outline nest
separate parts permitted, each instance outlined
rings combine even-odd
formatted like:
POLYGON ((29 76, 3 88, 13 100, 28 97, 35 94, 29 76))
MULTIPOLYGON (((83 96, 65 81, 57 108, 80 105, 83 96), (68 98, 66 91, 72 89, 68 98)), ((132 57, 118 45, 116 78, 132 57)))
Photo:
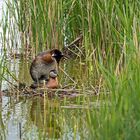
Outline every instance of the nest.
POLYGON ((68 98, 72 98, 81 96, 90 95, 96 95, 98 94, 94 91, 90 90, 77 89, 74 87, 69 87, 68 89, 68 87, 53 89, 47 88, 45 87, 33 89, 29 86, 25 86, 27 85, 24 83, 20 83, 17 87, 17 85, 12 86, 8 89, 2 91, 2 94, 5 96, 12 97, 10 96, 16 97, 14 96, 23 97, 33 97, 38 96, 52 98, 66 98, 64 97, 68 98))

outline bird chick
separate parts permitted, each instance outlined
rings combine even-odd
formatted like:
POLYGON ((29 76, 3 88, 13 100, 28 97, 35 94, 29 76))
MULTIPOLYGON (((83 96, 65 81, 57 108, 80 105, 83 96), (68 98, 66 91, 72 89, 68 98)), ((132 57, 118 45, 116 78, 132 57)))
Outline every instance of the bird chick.
POLYGON ((51 71, 49 76, 50 76, 49 80, 46 85, 47 88, 58 88, 59 84, 58 82, 57 75, 56 71, 51 71))

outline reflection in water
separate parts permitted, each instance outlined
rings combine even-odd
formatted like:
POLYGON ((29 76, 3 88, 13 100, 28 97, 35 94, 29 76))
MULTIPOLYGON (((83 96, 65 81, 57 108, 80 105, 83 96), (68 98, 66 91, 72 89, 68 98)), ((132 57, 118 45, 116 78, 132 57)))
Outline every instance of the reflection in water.
MULTIPOLYGON (((77 139, 83 139, 88 138, 88 133, 86 125, 86 116, 85 111, 87 110, 75 109, 63 109, 62 110, 61 105, 63 103, 58 100, 51 100, 45 99, 41 97, 36 97, 35 99, 31 99, 30 102, 30 108, 29 115, 30 121, 28 119, 27 122, 26 127, 30 127, 30 130, 32 127, 32 129, 29 133, 29 128, 28 130, 28 134, 30 133, 30 134, 29 138, 33 138, 33 137, 37 139, 43 139, 47 138, 56 139, 72 139, 70 140, 77 139)), ((27 139, 27 133, 24 134, 26 135, 22 136, 27 139)))
POLYGON ((55 138, 60 138, 61 132, 60 124, 59 119, 60 119, 59 114, 59 102, 50 100, 46 100, 46 101, 42 98, 37 98, 33 100, 31 105, 30 116, 32 121, 35 126, 37 126, 38 132, 44 136, 42 137, 55 138))
POLYGON ((28 139, 36 140, 41 139, 71 139, 69 140, 78 139, 76 140, 83 139, 88 139, 88 133, 86 115, 86 110, 84 109, 65 109, 60 107, 63 105, 63 101, 58 100, 54 99, 53 100, 49 100, 46 98, 41 97, 27 98, 17 98, 17 99, 9 97, 3 97, 3 102, 1 107, 2 111, 1 110, 2 114, 0 114, 0 124, 1 122, 0 129, 2 133, 1 132, 1 137, 7 136, 6 137, 7 140, 11 140, 28 139))
POLYGON ((3 96, 2 99, 2 116, 1 120, 2 118, 5 134, 6 140, 16 140, 20 139, 20 134, 19 123, 23 122, 21 121, 25 119, 26 118, 22 117, 20 109, 21 109, 22 103, 18 103, 21 102, 16 99, 11 99, 13 98, 3 96))
MULTIPOLYGON (((5 129, 2 117, 2 101, 0 101, 0 138, 1 140, 5 139, 6 134, 5 133, 5 129)), ((1 95, 0 97, 1 99, 1 95)))

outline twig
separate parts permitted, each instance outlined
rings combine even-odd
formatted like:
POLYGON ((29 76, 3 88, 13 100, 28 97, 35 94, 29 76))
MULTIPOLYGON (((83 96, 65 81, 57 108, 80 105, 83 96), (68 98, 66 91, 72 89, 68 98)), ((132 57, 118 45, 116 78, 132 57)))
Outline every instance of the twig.
POLYGON ((14 86, 14 84, 8 80, 3 76, 1 77, 11 85, 14 86))
MULTIPOLYGON (((36 91, 42 90, 46 91, 45 90, 54 92, 56 91, 59 92, 57 91, 64 92, 82 92, 83 90, 84 89, 61 89, 63 88, 57 89, 52 89, 44 88, 35 89, 38 90, 36 91)), ((94 91, 88 90, 84 90, 85 93, 86 91, 87 96, 89 94, 96 94, 96 92, 94 91)))
POLYGON ((44 88, 40 88, 36 90, 41 90, 54 91, 62 91, 71 92, 73 91, 78 92, 83 90, 81 89, 54 89, 44 88))
POLYGON ((67 46, 65 47, 69 47, 68 48, 72 46, 74 46, 78 43, 80 42, 78 41, 82 41, 83 37, 82 33, 81 35, 78 36, 80 37, 78 37, 72 42, 67 46))
POLYGON ((65 72, 59 65, 59 69, 71 80, 76 86, 77 83, 65 72))

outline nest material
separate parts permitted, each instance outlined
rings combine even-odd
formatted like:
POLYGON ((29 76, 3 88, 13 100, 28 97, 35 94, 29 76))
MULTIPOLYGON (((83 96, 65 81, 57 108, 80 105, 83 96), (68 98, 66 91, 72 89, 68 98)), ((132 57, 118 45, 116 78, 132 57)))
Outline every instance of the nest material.
POLYGON ((81 56, 84 56, 83 52, 84 52, 82 48, 83 35, 81 33, 77 38, 68 45, 63 48, 63 53, 69 58, 73 58, 81 56))
POLYGON ((84 92, 85 93, 87 94, 85 95, 96 95, 96 92, 94 91, 89 90, 85 91, 84 89, 84 91, 81 89, 69 88, 65 89, 67 88, 50 89, 45 87, 46 88, 40 88, 32 89, 31 87, 27 86, 23 83, 21 84, 20 82, 19 86, 13 86, 8 89, 2 91, 3 95, 6 96, 12 96, 29 97, 40 96, 44 97, 45 95, 45 97, 54 98, 56 97, 61 98, 68 97, 66 98, 71 98, 79 96, 85 96, 84 92))
POLYGON ((55 89, 43 88, 39 88, 33 89, 28 86, 27 86, 23 84, 21 85, 12 87, 8 89, 2 91, 3 95, 6 96, 19 96, 23 97, 26 96, 30 97, 37 96, 43 96, 41 97, 47 96, 51 98, 56 97, 62 97, 60 98, 67 97, 76 97, 81 95, 79 90, 73 89, 55 89))

